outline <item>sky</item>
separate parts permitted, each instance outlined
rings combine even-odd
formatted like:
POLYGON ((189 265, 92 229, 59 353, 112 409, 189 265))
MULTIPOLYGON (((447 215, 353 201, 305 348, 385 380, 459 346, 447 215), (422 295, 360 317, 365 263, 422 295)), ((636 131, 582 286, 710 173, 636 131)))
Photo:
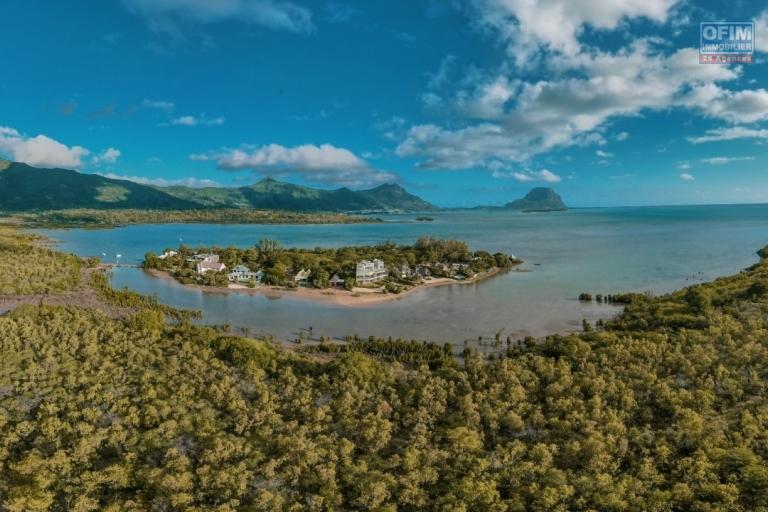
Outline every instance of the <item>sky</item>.
POLYGON ((393 182, 436 204, 449 207, 507 203, 536 186, 551 186, 572 206, 597 206, 768 202, 768 5, 763 1, 619 0, 375 0, 358 1, 256 0, 4 0, 3 71, 0 75, 0 156, 42 167, 61 167, 159 185, 243 186, 267 176, 320 188, 365 188, 393 182), (753 64, 699 64, 700 23, 754 21, 756 46, 753 64))

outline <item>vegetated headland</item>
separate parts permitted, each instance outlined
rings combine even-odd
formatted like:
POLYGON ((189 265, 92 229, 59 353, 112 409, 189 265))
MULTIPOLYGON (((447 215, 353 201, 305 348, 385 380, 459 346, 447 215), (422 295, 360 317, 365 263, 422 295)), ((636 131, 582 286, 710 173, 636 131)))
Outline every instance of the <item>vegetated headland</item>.
POLYGON ((380 218, 367 216, 351 215, 339 213, 308 213, 288 211, 260 210, 241 208, 228 209, 218 208, 188 210, 163 210, 115 209, 111 210, 89 209, 71 209, 35 212, 11 213, 7 214, 11 221, 27 227, 35 227, 55 229, 60 228, 112 228, 126 225, 139 224, 187 223, 234 224, 354 224, 383 222, 380 218))
POLYGON ((247 249, 213 247, 192 249, 182 245, 177 250, 167 249, 161 254, 147 253, 142 266, 156 276, 166 274, 183 284, 210 287, 239 292, 257 291, 267 293, 291 292, 296 297, 331 301, 348 305, 370 304, 400 297, 421 287, 477 282, 519 265, 523 261, 512 255, 500 253, 492 254, 481 250, 471 251, 465 242, 454 240, 441 240, 423 236, 414 245, 403 245, 386 242, 371 246, 303 249, 297 248, 285 248, 277 241, 266 239, 247 249))

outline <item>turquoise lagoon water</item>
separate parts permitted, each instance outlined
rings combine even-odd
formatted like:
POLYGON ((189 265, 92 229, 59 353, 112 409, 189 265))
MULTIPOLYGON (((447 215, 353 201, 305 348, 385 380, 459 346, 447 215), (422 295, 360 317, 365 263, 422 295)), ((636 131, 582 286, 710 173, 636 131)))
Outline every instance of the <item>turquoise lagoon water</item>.
POLYGON ((525 260, 524 272, 513 272, 479 283, 422 289, 395 301, 369 306, 341 306, 285 296, 277 299, 258 294, 227 294, 187 288, 171 281, 155 278, 138 269, 122 268, 113 271, 113 284, 156 296, 161 302, 178 307, 203 310, 203 322, 248 327, 253 334, 270 334, 281 339, 293 339, 301 329, 313 326, 314 334, 340 337, 349 334, 389 336, 458 343, 501 332, 517 337, 579 329, 582 320, 611 316, 617 310, 609 306, 581 303, 575 299, 581 291, 611 293, 626 291, 666 292, 685 285, 736 272, 758 260, 755 251, 768 243, 768 205, 576 209, 564 212, 526 214, 501 211, 459 211, 430 214, 435 222, 414 222, 416 215, 389 215, 382 224, 342 225, 138 225, 106 230, 36 230, 58 242, 60 249, 84 256, 103 256, 108 263, 121 253, 123 263, 139 263, 147 251, 161 252, 165 247, 209 245, 248 247, 265 237, 277 239, 286 246, 312 247, 373 244, 385 240, 411 244, 421 235, 465 239, 472 248, 512 253, 525 260))

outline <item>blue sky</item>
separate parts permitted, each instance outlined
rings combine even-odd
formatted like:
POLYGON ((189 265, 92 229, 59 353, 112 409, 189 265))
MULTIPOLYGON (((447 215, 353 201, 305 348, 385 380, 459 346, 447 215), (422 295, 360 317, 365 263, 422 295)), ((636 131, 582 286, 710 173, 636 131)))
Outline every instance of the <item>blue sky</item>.
POLYGON ((256 0, 127 0, 99 1, 9 0, 4 3, 4 54, 0 90, 0 155, 39 166, 59 166, 158 184, 243 185, 267 176, 315 186, 363 188, 394 181, 440 206, 503 204, 537 185, 552 186, 573 206, 768 202, 768 6, 760 1, 714 2, 663 0, 430 0, 343 2, 256 0), (699 25, 703 21, 756 21, 756 51, 752 65, 698 64, 699 25))

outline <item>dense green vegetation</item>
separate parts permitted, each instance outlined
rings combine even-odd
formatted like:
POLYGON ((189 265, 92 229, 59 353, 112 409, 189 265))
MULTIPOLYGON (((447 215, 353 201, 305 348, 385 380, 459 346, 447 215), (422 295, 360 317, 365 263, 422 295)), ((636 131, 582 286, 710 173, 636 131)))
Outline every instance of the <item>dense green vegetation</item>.
POLYGON ((339 224, 380 222, 381 219, 341 214, 307 213, 245 209, 205 209, 183 210, 137 210, 133 209, 123 210, 70 209, 66 210, 47 211, 36 213, 20 213, 12 216, 28 226, 55 228, 85 227, 90 228, 106 228, 131 224, 190 223, 244 224, 339 224))
POLYGON ((117 180, 94 174, 87 174, 65 169, 42 169, 19 163, 9 163, 5 169, 0 170, 0 211, 30 211, 78 208, 105 209, 147 208, 156 209, 188 209, 200 206, 194 203, 178 198, 152 187, 124 180, 117 180))
MULTIPOLYGON (((453 355, 452 347, 449 343, 442 345, 432 342, 412 340, 408 341, 400 339, 370 337, 366 340, 362 340, 358 335, 348 337, 345 343, 327 343, 324 339, 318 344, 308 346, 305 351, 311 353, 351 353, 358 352, 375 356, 380 359, 391 362, 399 362, 413 364, 426 364, 430 369, 457 368, 457 363, 453 355)), ((297 338, 296 343, 302 343, 303 339, 297 338)))
POLYGON ((33 236, 22 234, 11 227, 0 226, 0 295, 27 295, 32 294, 55 293, 71 290, 80 282, 80 276, 81 262, 77 257, 54 251, 39 245, 33 236))
POLYGON ((430 343, 352 339, 347 349, 322 348, 316 359, 184 321, 166 324, 163 313, 150 307, 121 320, 76 307, 24 306, 0 318, 0 511, 164 510, 217 511, 359 510, 400 511, 768 511, 768 261, 764 260, 742 273, 660 297, 633 296, 622 316, 589 333, 549 337, 541 343, 509 344, 493 362, 471 352, 460 364, 444 357, 446 349, 430 343))
POLYGON ((304 269, 312 271, 309 284, 317 288, 327 288, 334 273, 345 280, 350 288, 355 280, 356 264, 362 260, 381 259, 390 271, 389 280, 392 286, 406 286, 415 284, 420 279, 416 276, 403 277, 399 270, 404 264, 412 270, 419 266, 429 266, 431 276, 449 276, 453 271, 449 266, 454 263, 466 266, 465 274, 485 272, 495 268, 507 268, 520 262, 500 253, 492 255, 485 251, 471 251, 465 242, 454 240, 442 240, 422 237, 412 246, 386 242, 370 246, 304 249, 300 248, 284 248, 275 240, 263 240, 249 249, 210 247, 191 249, 185 246, 179 247, 175 255, 162 259, 152 252, 145 255, 144 268, 167 271, 182 283, 189 284, 193 283, 217 286, 227 286, 227 270, 218 273, 210 272, 201 275, 196 272, 194 266, 186 261, 194 254, 215 253, 229 270, 238 265, 245 265, 252 271, 263 270, 263 283, 279 286, 296 286, 294 275, 304 269))
POLYGON ((223 187, 191 188, 182 186, 157 187, 64 169, 41 169, 24 164, 0 160, 0 211, 14 212, 55 210, 84 208, 109 210, 113 209, 198 210, 211 208, 277 210, 312 212, 384 211, 401 210, 412 211, 433 210, 434 206, 394 184, 386 184, 367 190, 354 191, 347 188, 331 190, 317 189, 266 179, 250 186, 227 188, 223 187))

